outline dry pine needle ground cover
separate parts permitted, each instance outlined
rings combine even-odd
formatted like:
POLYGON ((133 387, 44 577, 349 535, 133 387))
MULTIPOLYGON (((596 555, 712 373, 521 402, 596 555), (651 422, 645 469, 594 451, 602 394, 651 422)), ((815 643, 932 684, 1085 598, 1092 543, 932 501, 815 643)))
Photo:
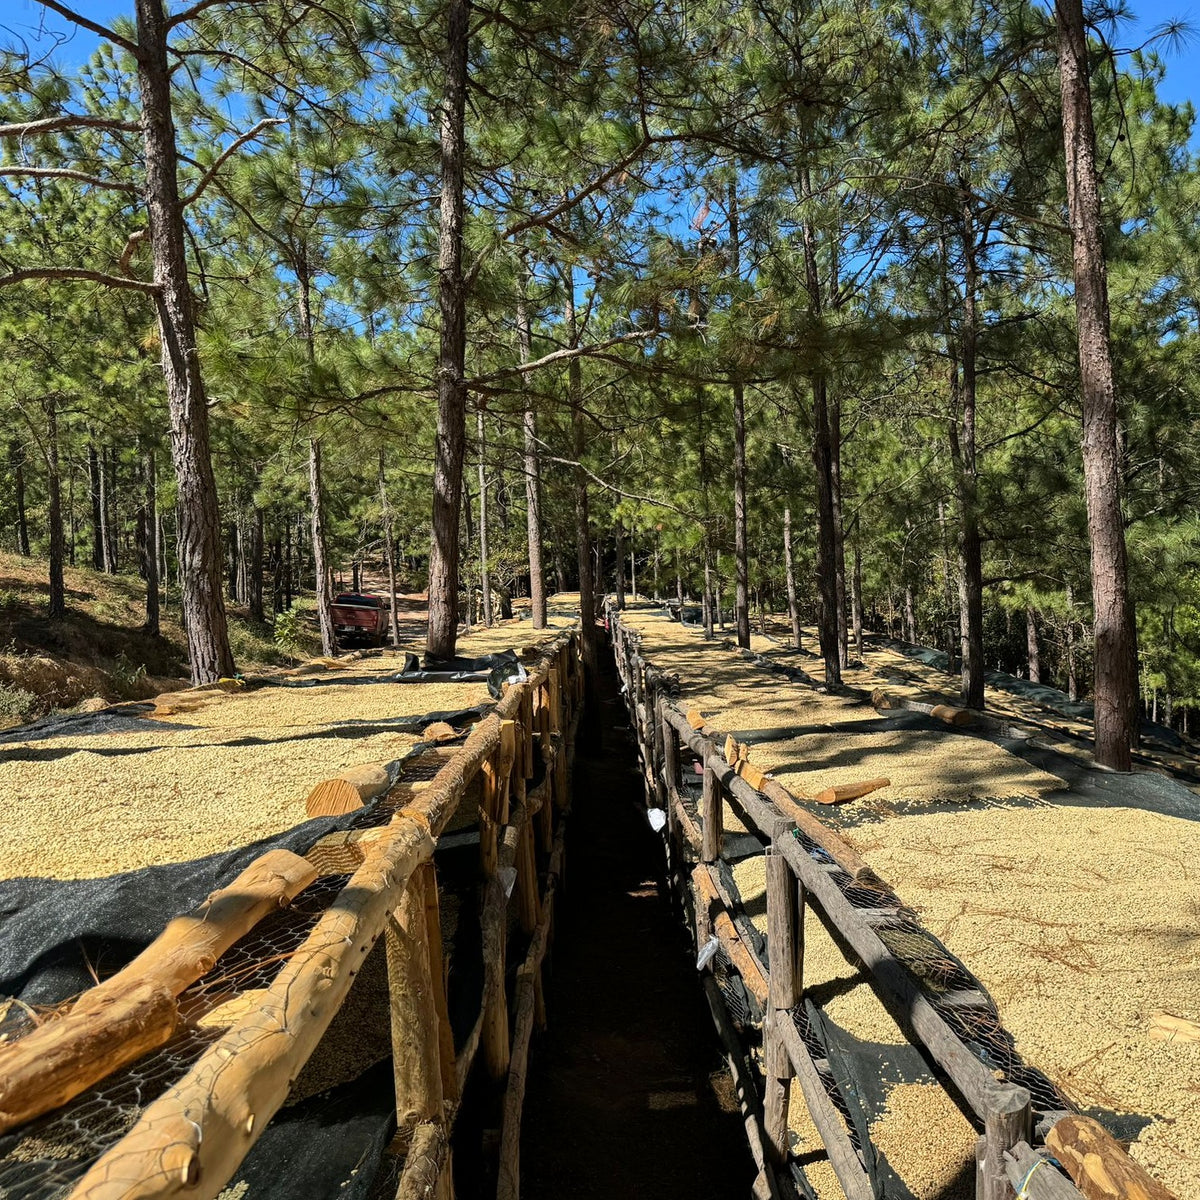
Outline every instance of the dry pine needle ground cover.
MULTIPOLYGON (((841 831, 991 992, 1020 1052, 1082 1106, 1140 1115, 1150 1121, 1131 1147, 1132 1156, 1181 1197, 1200 1194, 1200 1044, 1150 1040, 1148 1023, 1160 1009, 1200 1020, 1200 822, 1136 808, 1087 806, 1059 780, 987 741, 948 731, 888 731, 874 708, 795 683, 713 645, 654 611, 633 610, 625 618, 643 633, 647 658, 680 677, 683 705, 699 708, 718 730, 782 729, 792 736, 750 744, 750 760, 802 796, 831 785, 884 775, 893 785, 836 810, 814 806, 820 817, 844 825, 841 831)), ((950 1158, 973 1153, 969 1140, 959 1140, 908 1166, 889 1122, 894 1112, 929 1109, 930 1097, 911 1089, 893 1097, 878 1136, 891 1161, 922 1197, 940 1197, 954 1176, 950 1158)), ((829 1004, 828 1015, 857 1037, 885 1043, 898 1036, 893 1021, 858 985, 829 1004)), ((815 985, 854 972, 819 951, 825 937, 817 926, 806 947, 806 984, 815 985)), ((760 859, 736 868, 746 898, 762 890, 760 859)), ((869 664, 850 683, 867 688, 884 684, 893 664, 869 664)), ((759 653, 779 653, 779 644, 755 638, 759 653)), ((910 671, 922 665, 887 650, 910 671)))

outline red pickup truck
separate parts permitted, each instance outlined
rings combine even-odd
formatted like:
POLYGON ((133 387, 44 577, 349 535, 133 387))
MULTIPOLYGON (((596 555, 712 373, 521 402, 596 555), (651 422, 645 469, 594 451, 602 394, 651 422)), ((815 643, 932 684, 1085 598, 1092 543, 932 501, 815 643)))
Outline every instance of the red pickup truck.
POLYGON ((336 596, 330 610, 334 631, 339 641, 348 641, 355 638, 366 639, 370 645, 378 646, 385 644, 389 617, 389 610, 383 598, 372 594, 356 593, 341 593, 336 596))

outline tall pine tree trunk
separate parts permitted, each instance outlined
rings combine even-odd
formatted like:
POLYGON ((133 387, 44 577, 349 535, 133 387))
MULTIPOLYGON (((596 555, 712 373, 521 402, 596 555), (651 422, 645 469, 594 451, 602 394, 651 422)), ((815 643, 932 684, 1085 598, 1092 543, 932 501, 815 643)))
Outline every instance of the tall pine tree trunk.
MULTIPOLYGON (((739 647, 750 648, 747 490, 746 473, 746 442, 744 388, 741 379, 735 378, 732 384, 734 440, 734 517, 736 586, 735 599, 736 637, 739 647)), ((735 284, 740 280, 740 232, 736 182, 731 182, 728 191, 731 268, 735 284)))
POLYGON ((102 568, 106 574, 115 574, 115 551, 111 517, 111 509, 109 457, 108 447, 102 447, 99 469, 99 501, 102 568))
MULTIPOLYGON (((818 638, 824 665, 826 688, 833 690, 841 688, 841 629, 845 618, 839 614, 838 591, 838 517, 835 493, 835 471, 833 438, 828 403, 827 378, 819 368, 811 376, 813 412, 812 455, 816 478, 817 522, 818 638)), ((816 252, 815 232, 810 221, 804 221, 802 234, 809 313, 815 323, 820 320, 823 302, 816 252)), ((811 190, 806 170, 802 177, 802 190, 807 198, 811 190)))
POLYGON ((625 542, 623 525, 618 521, 615 527, 615 582, 616 602, 618 610, 623 610, 626 606, 626 582, 624 560, 625 542))
POLYGON ((864 660, 864 638, 863 634, 864 618, 863 608, 861 547, 860 540, 856 531, 853 548, 853 570, 851 578, 851 603, 853 630, 856 657, 860 665, 864 660))
POLYGON ((141 101, 146 183, 145 196, 156 293, 155 299, 170 420, 172 454, 177 481, 177 547, 182 583, 182 606, 193 682, 202 684, 233 673, 234 668, 221 589, 220 515, 210 450, 208 408, 200 367, 177 174, 177 151, 171 107, 171 68, 167 46, 167 26, 162 0, 136 0, 139 51, 138 72, 141 101))
POLYGON ((9 456, 13 474, 17 525, 17 546, 19 554, 25 557, 30 557, 30 546, 25 495, 24 455, 17 441, 10 443, 9 456))
POLYGON ((466 286, 462 268, 464 201, 465 103, 468 68, 469 0, 448 0, 444 91, 438 114, 441 166, 438 274, 440 337, 437 383, 438 401, 430 570, 427 657, 434 660, 452 658, 456 650, 459 576, 459 526, 465 448, 466 392, 465 380, 466 286))
POLYGON ((964 204, 962 236, 964 259, 964 283, 962 345, 961 423, 951 447, 957 447, 956 459, 960 526, 958 542, 962 697, 966 706, 982 710, 985 702, 982 591, 982 560, 978 504, 978 472, 976 443, 977 315, 977 275, 974 216, 969 201, 964 204))
POLYGON ((100 474, 97 448, 94 440, 89 440, 88 449, 88 465, 89 493, 92 533, 92 565, 95 570, 104 570, 104 549, 102 515, 100 500, 100 474))
POLYGON ((1136 736, 1137 660, 1134 612, 1128 589, 1127 554, 1121 505, 1121 457, 1111 352, 1106 263, 1101 234, 1101 211, 1085 27, 1082 0, 1055 0, 1068 206, 1072 239, 1078 347, 1083 414, 1083 466, 1091 555, 1095 651, 1095 752, 1098 763, 1123 772, 1131 769, 1131 747, 1136 736))
MULTIPOLYGON (((580 595, 582 646, 588 706, 594 714, 596 703, 596 676, 599 660, 598 636, 595 621, 595 598, 588 487, 588 478, 583 463, 587 445, 587 433, 582 395, 582 376, 579 358, 571 358, 568 368, 568 395, 572 418, 572 436, 573 454, 577 465, 575 469, 576 540, 580 595)), ((565 290, 564 322, 569 345, 573 348, 577 345, 578 333, 575 307, 573 270, 569 268, 564 272, 565 290)))
POLYGON ((309 497, 311 516, 311 533, 316 600, 323 654, 328 658, 337 654, 337 645, 332 620, 331 607, 333 598, 324 527, 321 444, 318 438, 312 438, 309 442, 309 497))
POLYGON ((251 548, 249 567, 248 594, 249 618, 252 624, 261 625, 264 621, 263 577, 264 559, 264 512, 257 504, 252 507, 251 548))
POLYGON ((47 472, 49 552, 49 617, 53 619, 65 616, 64 553, 65 549, 61 497, 61 484, 59 470, 59 448, 57 404, 56 394, 49 392, 43 402, 46 422, 45 457, 47 472))
POLYGON ((841 469, 841 412, 840 399, 835 390, 828 403, 830 474, 833 520, 834 569, 835 573, 838 634, 839 667, 843 670, 848 666, 847 590, 846 579, 841 469))
POLYGON ((1027 606, 1025 610, 1026 623, 1028 673, 1030 681, 1034 683, 1041 683, 1040 653, 1034 609, 1027 606))
POLYGON ((817 518, 818 639, 824 664, 825 684, 828 689, 838 689, 841 685, 841 644, 837 581, 836 521, 833 492, 831 435, 828 417, 826 383, 824 375, 818 372, 812 379, 813 413, 813 459, 816 478, 817 518))
POLYGON ((156 542, 157 508, 156 467, 153 449, 146 447, 143 451, 143 476, 144 498, 142 508, 143 550, 142 571, 146 584, 146 618, 144 628, 147 633, 157 636, 160 626, 158 558, 156 542))
MULTIPOLYGON (((531 392, 527 392, 529 398, 523 413, 523 443, 531 606, 533 629, 547 628, 547 612, 546 591, 543 566, 543 541, 541 505, 540 459, 537 436, 537 420, 531 392)), ((523 287, 517 301, 517 323, 520 359, 523 364, 529 362, 531 357, 531 332, 523 287)))
POLYGON ((801 625, 797 594, 794 563, 792 549, 792 524, 790 507, 785 507, 783 518, 783 537, 787 599, 794 649, 801 649, 801 625))
POLYGON ((479 537, 480 571, 482 598, 482 624, 489 628, 494 624, 490 574, 488 534, 488 497, 485 460, 486 454, 486 434, 483 407, 477 407, 477 430, 478 474, 480 490, 479 513, 479 537))
POLYGON ((379 457, 379 486, 389 588, 390 610, 390 629, 393 645, 398 646, 400 642, 398 622, 398 602, 394 548, 394 534, 391 510, 386 488, 385 461, 384 451, 381 447, 379 457))

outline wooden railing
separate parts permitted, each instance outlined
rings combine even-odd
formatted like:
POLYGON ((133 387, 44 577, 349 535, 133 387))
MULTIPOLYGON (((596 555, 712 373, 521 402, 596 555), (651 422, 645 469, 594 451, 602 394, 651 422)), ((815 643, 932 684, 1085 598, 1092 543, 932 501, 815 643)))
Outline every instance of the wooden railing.
POLYGON ((1022 1196, 1038 1200, 1078 1200, 1082 1193, 1036 1149, 1029 1090, 996 1079, 989 1068, 962 1042, 929 1001, 914 975, 887 949, 862 911, 854 907, 834 880, 834 872, 870 878, 870 870, 838 836, 799 804, 778 782, 754 772, 754 785, 719 753, 720 734, 676 704, 677 682, 642 656, 639 637, 610 606, 608 618, 616 660, 640 748, 649 804, 667 814, 663 831, 672 882, 692 914, 697 950, 714 936, 762 1013, 763 1072, 761 1091, 744 1110, 748 1120, 761 1113, 749 1139, 760 1171, 756 1195, 792 1195, 787 1166, 789 1085, 796 1079, 847 1200, 873 1200, 873 1185, 795 1021, 803 998, 803 920, 805 907, 812 904, 868 971, 877 993, 900 1022, 906 1036, 934 1062, 958 1102, 980 1131, 976 1152, 977 1200, 1009 1200, 1023 1184, 1022 1196), (745 919, 710 867, 721 857, 723 801, 765 842, 768 969, 739 930, 745 919), (690 750, 703 773, 697 821, 687 810, 680 787, 682 748, 690 750), (821 851, 811 855, 796 835, 797 830, 821 851))
POLYGON ((387 825, 322 839, 305 858, 280 850, 269 853, 194 914, 179 919, 124 972, 82 996, 70 1010, 0 1051, 0 1125, 13 1126, 58 1106, 166 1041, 179 1024, 175 998, 266 912, 288 902, 320 873, 354 873, 248 1014, 212 1043, 186 1074, 143 1110, 135 1125, 91 1166, 69 1194, 73 1200, 185 1197, 208 1200, 220 1193, 279 1108, 343 1002, 374 943, 385 935, 398 1129, 393 1149, 405 1154, 398 1197, 453 1196, 450 1136, 463 1088, 480 1050, 487 1074, 504 1090, 497 1197, 506 1200, 518 1196, 520 1119, 531 1033, 546 1015, 542 974, 562 872, 569 765, 584 688, 576 634, 568 632, 546 645, 523 681, 513 685, 427 784, 398 784, 386 798, 396 809, 387 825), (436 841, 475 779, 481 780, 480 851, 484 980, 480 1010, 463 1048, 456 1054, 447 1008, 437 881, 433 859, 436 841), (524 949, 510 1012, 505 984, 508 896, 515 891, 524 949), (530 790, 536 755, 543 761, 542 779, 530 790), (32 1094, 40 1104, 10 1113, 32 1094))

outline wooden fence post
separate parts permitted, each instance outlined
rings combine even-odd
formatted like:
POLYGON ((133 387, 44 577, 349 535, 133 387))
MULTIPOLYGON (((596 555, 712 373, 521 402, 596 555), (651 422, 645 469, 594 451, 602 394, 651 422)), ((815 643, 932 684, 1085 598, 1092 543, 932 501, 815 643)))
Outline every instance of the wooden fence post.
POLYGON ((414 870, 387 924, 385 936, 387 957, 397 1120, 401 1135, 410 1134, 419 1123, 444 1121, 444 1102, 440 1023, 432 972, 441 973, 441 963, 432 964, 427 915, 426 888, 437 885, 424 865, 414 870))
POLYGON ((976 1192, 977 1200, 1013 1200, 1015 1191, 1008 1177, 1004 1155, 1020 1142, 1028 1142, 1032 1135, 1031 1096, 1026 1089, 1010 1085, 998 1084, 987 1099, 987 1108, 984 1114, 984 1133, 977 1148, 976 1192))
MULTIPOLYGON (((794 1069, 786 1048, 781 1023, 792 1021, 791 1010, 801 1001, 803 941, 800 892, 789 864, 773 845, 767 848, 765 862, 769 960, 768 1005, 764 1023, 765 1094, 764 1107, 765 1132, 768 1150, 777 1166, 786 1164, 788 1156, 790 1087, 794 1069)), ((790 826, 785 825, 774 834, 776 839, 786 835, 790 826)))
POLYGON ((701 809, 702 825, 702 860, 706 863, 716 862, 721 855, 723 816, 723 799, 717 776, 708 761, 710 754, 717 752, 711 742, 704 742, 701 809))

